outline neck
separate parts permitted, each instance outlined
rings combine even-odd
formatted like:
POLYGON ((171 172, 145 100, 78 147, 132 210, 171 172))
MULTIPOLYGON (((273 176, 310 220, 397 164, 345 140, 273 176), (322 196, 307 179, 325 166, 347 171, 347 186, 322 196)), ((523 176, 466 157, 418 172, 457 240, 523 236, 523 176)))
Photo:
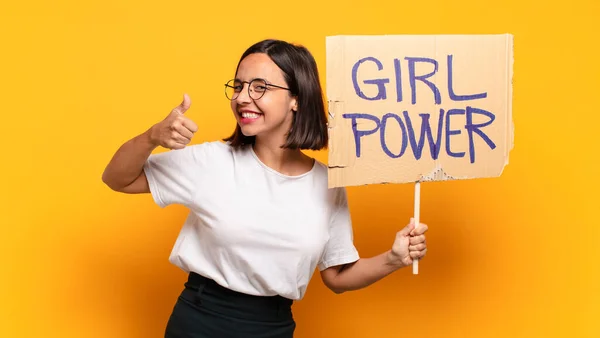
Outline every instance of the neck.
POLYGON ((255 153, 262 162, 269 167, 283 174, 292 176, 301 174, 311 169, 312 167, 312 159, 305 155, 298 149, 286 149, 281 147, 284 141, 276 142, 257 137, 253 148, 255 153))

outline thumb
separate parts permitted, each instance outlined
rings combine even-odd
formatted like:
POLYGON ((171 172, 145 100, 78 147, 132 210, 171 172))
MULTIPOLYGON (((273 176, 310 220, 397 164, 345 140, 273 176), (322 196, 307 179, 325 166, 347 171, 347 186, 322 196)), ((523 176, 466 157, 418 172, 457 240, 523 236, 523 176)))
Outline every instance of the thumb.
POLYGON ((191 105, 191 101, 188 95, 189 94, 184 94, 183 100, 180 105, 175 108, 174 111, 180 114, 184 114, 190 107, 191 105))
POLYGON ((409 236, 410 232, 414 229, 415 225, 414 226, 414 222, 411 218, 411 222, 398 233, 402 236, 409 236))

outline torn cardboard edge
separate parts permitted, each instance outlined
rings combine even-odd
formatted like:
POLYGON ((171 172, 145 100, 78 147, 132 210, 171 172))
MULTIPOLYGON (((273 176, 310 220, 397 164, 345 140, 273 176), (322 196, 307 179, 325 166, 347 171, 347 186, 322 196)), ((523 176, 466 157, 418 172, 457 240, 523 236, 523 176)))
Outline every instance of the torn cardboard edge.
MULTIPOLYGON (((396 35, 370 36, 327 36, 327 94, 329 129, 329 187, 373 184, 455 180, 500 176, 508 163, 509 153, 514 147, 514 123, 512 117, 512 109, 514 52, 513 37, 510 33, 499 35, 436 35, 410 36, 396 35), (482 169, 477 172, 461 173, 456 164, 448 166, 443 164, 442 159, 437 159, 426 169, 414 171, 418 162, 413 158, 413 165, 407 164, 398 165, 399 159, 387 159, 380 157, 369 157, 369 152, 382 151, 376 147, 365 147, 365 153, 359 160, 356 155, 355 136, 351 131, 353 122, 341 116, 346 113, 367 110, 375 111, 380 102, 360 102, 353 91, 351 83, 349 65, 369 55, 388 56, 386 65, 389 69, 389 59, 396 57, 412 57, 396 52, 402 47, 417 48, 423 40, 425 46, 434 42, 435 48, 433 54, 440 65, 439 55, 437 49, 438 43, 445 44, 454 39, 458 41, 455 54, 461 55, 460 50, 476 53, 485 54, 483 49, 477 47, 476 42, 484 43, 498 50, 499 42, 503 44, 504 57, 500 59, 496 53, 493 58, 505 60, 502 66, 498 61, 493 66, 496 75, 502 75, 502 79, 493 79, 503 83, 502 88, 495 88, 488 90, 497 107, 504 105, 505 110, 499 113, 496 109, 494 124, 503 121, 504 128, 503 137, 496 137, 497 148, 501 151, 487 157, 495 162, 489 165, 478 163, 482 169), (504 92, 503 100, 498 100, 497 93, 504 92), (373 49, 373 42, 381 43, 373 49), (506 71, 498 71, 501 66, 506 71), (388 170, 394 167, 398 170, 388 170)), ((476 69, 466 70, 457 66, 459 73, 476 73, 482 70, 476 69)), ((408 106, 404 104, 398 104, 398 109, 389 109, 399 112, 408 106)), ((380 69, 369 74, 384 77, 380 69)), ((431 56, 432 52, 425 47, 423 55, 431 56)), ((444 87, 435 76, 434 85, 444 87)), ((388 90, 394 86, 390 79, 387 83, 388 90)), ((427 145, 422 151, 427 155, 427 145)), ((418 57, 420 53, 413 53, 413 57, 418 57)), ((464 166, 472 165, 464 162, 464 166)), ((435 120, 433 113, 430 118, 435 120)), ((432 102, 432 107, 438 108, 432 102)))

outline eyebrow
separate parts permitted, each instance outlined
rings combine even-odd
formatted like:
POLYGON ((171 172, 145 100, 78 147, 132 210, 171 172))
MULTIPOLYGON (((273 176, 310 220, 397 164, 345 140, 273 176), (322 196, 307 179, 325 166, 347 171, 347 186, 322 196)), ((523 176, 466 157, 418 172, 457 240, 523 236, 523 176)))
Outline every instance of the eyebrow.
MULTIPOLYGON (((248 81, 246 81, 246 82, 250 82, 259 79, 257 80, 262 80, 266 82, 268 84, 272 83, 271 82, 264 78, 258 77, 257 78, 253 78, 248 81)), ((239 82, 245 82, 239 79, 240 78, 235 78, 234 81, 239 82)))

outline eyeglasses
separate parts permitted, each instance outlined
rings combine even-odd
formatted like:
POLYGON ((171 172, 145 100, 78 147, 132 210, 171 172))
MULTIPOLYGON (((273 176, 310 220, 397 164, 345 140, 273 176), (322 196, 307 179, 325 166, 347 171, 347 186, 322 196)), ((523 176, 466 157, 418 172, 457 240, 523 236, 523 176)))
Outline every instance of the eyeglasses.
POLYGON ((291 90, 288 88, 268 83, 263 79, 257 78, 249 82, 247 81, 241 81, 233 79, 228 81, 225 85, 225 93, 226 97, 230 100, 235 100, 243 89, 245 83, 248 83, 248 92, 250 97, 254 100, 259 100, 265 93, 269 88, 269 87, 273 87, 286 90, 291 90))

